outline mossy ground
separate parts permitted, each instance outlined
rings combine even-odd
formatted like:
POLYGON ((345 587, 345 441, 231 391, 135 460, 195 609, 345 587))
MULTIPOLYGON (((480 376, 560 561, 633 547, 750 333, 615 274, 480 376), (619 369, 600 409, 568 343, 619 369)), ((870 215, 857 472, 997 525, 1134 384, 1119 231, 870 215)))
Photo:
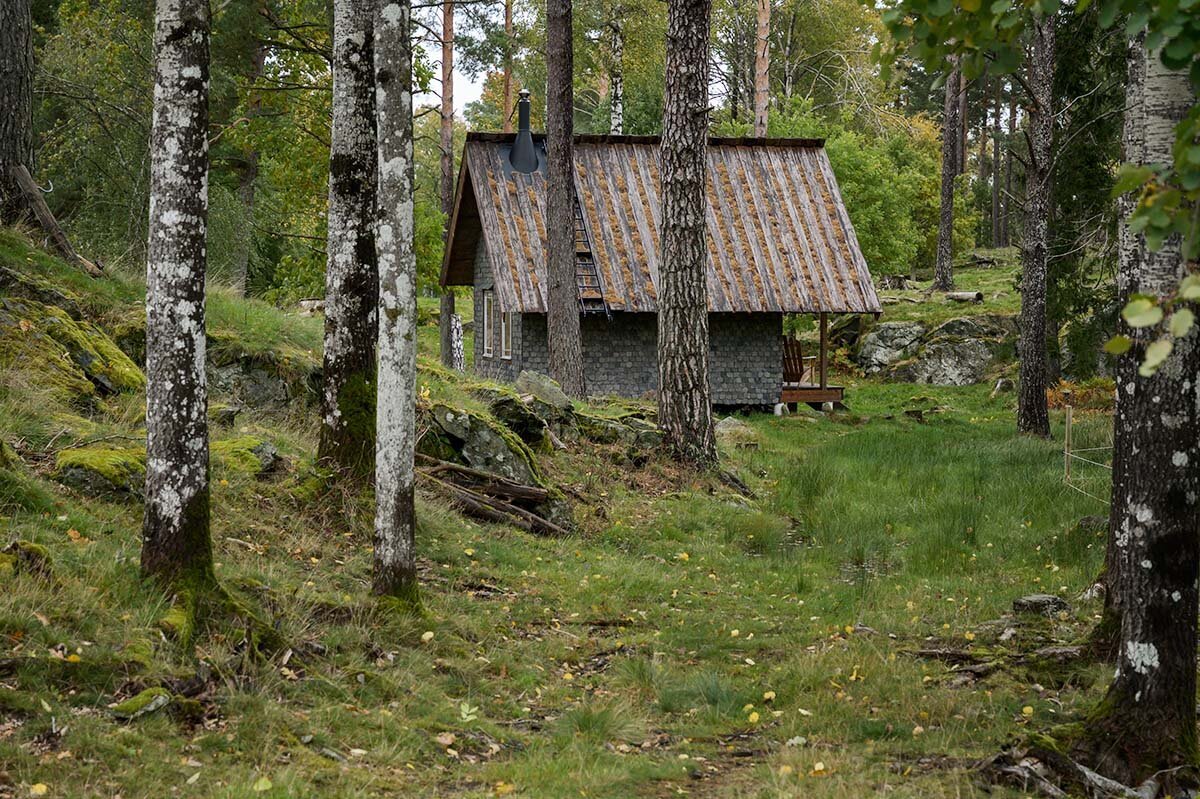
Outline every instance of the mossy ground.
MULTIPOLYGON (((15 573, 0 594, 0 761, 19 796, 43 782, 52 797, 355 797, 516 795, 534 797, 956 797, 984 795, 969 773, 970 762, 995 752, 1011 735, 1081 718, 1102 695, 1110 669, 1088 666, 1082 679, 1039 685, 1007 669, 966 684, 942 661, 914 656, 919 648, 996 649, 1004 626, 992 624, 1018 595, 1044 590, 1074 599, 1101 567, 1104 537, 1075 531, 1079 517, 1100 512, 1098 503, 1062 485, 1059 445, 1015 437, 1011 394, 989 399, 987 386, 945 389, 849 381, 850 413, 745 417, 758 436, 759 449, 730 448, 724 459, 755 489, 755 501, 655 458, 634 466, 621 446, 590 444, 539 458, 544 475, 575 501, 580 533, 554 541, 468 520, 428 497, 418 496, 421 614, 400 613, 369 596, 372 498, 357 487, 313 492, 316 420, 312 407, 246 413, 216 440, 253 436, 275 443, 292 468, 269 482, 235 469, 214 471, 212 505, 216 577, 257 609, 285 647, 255 648, 246 625, 216 620, 185 646, 158 631, 172 598, 138 576, 139 504, 77 495, 48 481, 49 453, 84 436, 138 434, 136 401, 105 402, 83 419, 10 370, 0 373, 0 437, 14 445, 41 501, 0 507, 2 535, 46 546, 55 566, 53 582, 15 573), (157 712, 124 723, 107 708, 157 686, 193 702, 188 713, 157 712), (902 411, 941 406, 921 423, 902 411)), ((421 395, 483 413, 484 401, 422 356, 421 395)), ((1066 616, 1028 628, 1021 645, 1078 639, 1100 607, 1085 603, 1066 616)), ((1079 446, 1104 440, 1108 419, 1098 412, 1076 416, 1079 446)), ((280 316, 265 329, 319 331, 319 321, 280 316)))

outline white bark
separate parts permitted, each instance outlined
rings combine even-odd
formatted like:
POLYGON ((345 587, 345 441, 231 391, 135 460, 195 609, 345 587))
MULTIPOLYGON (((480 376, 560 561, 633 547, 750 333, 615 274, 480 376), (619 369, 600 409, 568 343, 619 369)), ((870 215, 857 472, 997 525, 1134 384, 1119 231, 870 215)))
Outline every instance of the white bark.
POLYGON ((610 134, 621 135, 624 131, 623 123, 624 111, 624 71, 623 67, 624 51, 624 38, 623 21, 619 17, 612 20, 610 24, 610 53, 611 63, 609 79, 610 109, 610 134))
POLYGON ((379 275, 379 310, 374 591, 415 600, 414 505, 415 386, 416 368, 416 271, 413 235, 412 53, 409 35, 410 3, 377 0, 374 53, 378 150, 378 199, 380 211, 376 240, 379 275))
POLYGON ((376 160, 373 84, 371 0, 334 0, 333 117, 331 130, 322 413, 320 456, 341 469, 370 469, 371 443, 365 433, 370 423, 369 392, 375 365, 376 312, 378 283, 374 237, 376 160))
POLYGON ((144 572, 170 578, 185 572, 211 573, 206 379, 205 284, 208 164, 207 139, 209 71, 208 55, 209 11, 207 0, 158 0, 155 15, 155 82, 151 142, 151 179, 146 303, 147 447, 142 562, 144 572))

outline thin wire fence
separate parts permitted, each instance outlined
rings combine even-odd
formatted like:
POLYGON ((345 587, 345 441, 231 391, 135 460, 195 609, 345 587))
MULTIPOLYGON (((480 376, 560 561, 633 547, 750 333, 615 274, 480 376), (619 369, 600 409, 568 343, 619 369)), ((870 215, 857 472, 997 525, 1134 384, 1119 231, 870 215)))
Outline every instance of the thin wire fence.
POLYGON ((1074 410, 1070 402, 1070 393, 1065 391, 1064 474, 1064 484, 1073 490, 1108 506, 1110 500, 1105 497, 1111 488, 1112 455, 1113 449, 1110 427, 1105 436, 1106 445, 1096 446, 1094 441, 1082 440, 1077 442, 1077 438, 1087 439, 1096 438, 1094 431, 1077 430, 1074 424, 1074 410), (1079 442, 1090 446, 1075 446, 1079 442))

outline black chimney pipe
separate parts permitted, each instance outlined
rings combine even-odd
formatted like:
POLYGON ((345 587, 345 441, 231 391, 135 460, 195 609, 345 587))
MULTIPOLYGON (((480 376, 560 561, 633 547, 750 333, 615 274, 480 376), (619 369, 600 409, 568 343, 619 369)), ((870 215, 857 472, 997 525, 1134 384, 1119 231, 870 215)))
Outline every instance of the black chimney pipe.
POLYGON ((525 173, 532 173, 538 169, 538 157, 533 142, 530 127, 530 93, 528 89, 522 89, 519 93, 520 98, 518 104, 518 131, 510 153, 510 163, 514 171, 525 173))

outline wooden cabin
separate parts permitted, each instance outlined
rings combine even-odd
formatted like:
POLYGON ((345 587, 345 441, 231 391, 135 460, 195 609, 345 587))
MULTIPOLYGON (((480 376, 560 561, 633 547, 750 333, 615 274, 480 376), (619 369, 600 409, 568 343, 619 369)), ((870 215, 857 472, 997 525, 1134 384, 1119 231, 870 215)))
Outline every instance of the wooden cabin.
MULTIPOLYGON (((707 289, 710 312, 710 382, 715 406, 768 406, 783 402, 842 402, 843 388, 828 384, 826 346, 829 315, 880 312, 880 303, 820 139, 711 139, 708 151, 708 240, 707 289), (802 352, 798 340, 783 337, 784 314, 813 314, 819 319, 820 343, 815 352, 802 352)), ((545 139, 530 132, 524 99, 517 134, 468 133, 441 277, 441 285, 474 287, 474 370, 481 375, 512 381, 524 369, 549 373, 546 318, 545 139)), ((657 291, 660 250, 660 184, 657 136, 575 136, 575 207, 577 280, 586 383, 590 395, 640 396, 657 389, 657 291)))

